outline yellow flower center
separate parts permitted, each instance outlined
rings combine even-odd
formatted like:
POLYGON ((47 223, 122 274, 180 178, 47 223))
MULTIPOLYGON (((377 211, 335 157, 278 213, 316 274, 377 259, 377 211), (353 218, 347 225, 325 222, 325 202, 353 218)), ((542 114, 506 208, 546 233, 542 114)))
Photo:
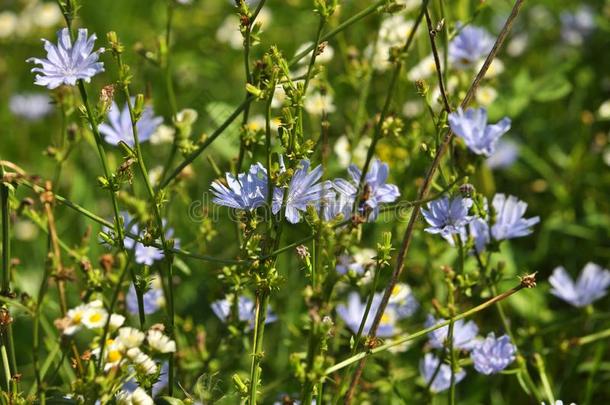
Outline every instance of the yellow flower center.
POLYGON ((102 318, 102 315, 99 313, 92 313, 94 314, 90 315, 89 320, 91 323, 95 323, 99 322, 102 318))
POLYGON ((82 319, 82 313, 80 312, 76 312, 78 313, 75 313, 72 319, 72 323, 76 324, 80 324, 82 319))
POLYGON ((381 323, 384 324, 389 324, 391 322, 391 318, 388 314, 384 313, 381 318, 381 323))
POLYGON ((113 363, 120 361, 122 357, 121 353, 117 350, 110 350, 108 354, 108 362, 113 363))

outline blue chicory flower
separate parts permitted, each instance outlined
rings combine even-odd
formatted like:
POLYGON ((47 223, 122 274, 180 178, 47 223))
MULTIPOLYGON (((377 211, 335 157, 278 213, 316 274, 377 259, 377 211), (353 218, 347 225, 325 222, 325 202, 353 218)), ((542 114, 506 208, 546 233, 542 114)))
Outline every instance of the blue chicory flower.
POLYGON ((373 259, 376 255, 375 251, 370 249, 362 249, 352 255, 347 253, 341 254, 338 258, 336 266, 336 270, 339 275, 343 275, 352 272, 352 273, 360 276, 364 275, 368 268, 370 267, 375 263, 373 259))
POLYGON ((551 292, 552 294, 576 307, 584 307, 603 297, 607 294, 607 289, 610 285, 610 271, 594 263, 587 263, 575 283, 563 266, 557 267, 553 272, 549 280, 552 287, 551 292))
POLYGON ((540 217, 523 218, 528 204, 513 196, 506 196, 500 193, 493 197, 492 205, 496 214, 495 221, 491 229, 491 234, 495 240, 499 241, 514 238, 526 236, 533 232, 531 227, 540 221, 540 217))
POLYGON ((22 94, 15 94, 10 97, 9 104, 9 109, 14 116, 25 118, 27 120, 32 121, 36 121, 51 113, 54 107, 49 96, 45 94, 29 93, 24 93, 22 94))
POLYGON ((419 307, 419 303, 413 294, 410 286, 405 283, 396 283, 391 293, 388 304, 394 308, 397 314, 400 319, 410 317, 416 312, 419 307))
MULTIPOLYGON (((417 309, 419 304, 412 294, 409 286, 405 284, 401 284, 395 289, 396 293, 392 295, 381 319, 377 332, 377 336, 382 337, 390 337, 395 335, 401 331, 397 326, 397 322, 412 315, 417 309)), ((365 312, 367 299, 362 300, 360 296, 357 292, 352 292, 348 295, 347 304, 338 304, 336 310, 338 315, 342 318, 346 325, 352 332, 357 333, 363 318, 365 312)), ((382 297, 382 293, 375 293, 372 300, 371 307, 363 328, 363 334, 369 333, 371 327, 376 313, 381 303, 382 297)))
POLYGON ((477 343, 471 353, 471 358, 474 363, 474 367, 479 373, 487 375, 499 373, 515 360, 516 348, 512 343, 508 335, 504 335, 496 339, 495 334, 491 332, 485 339, 477 343))
POLYGON ((497 143, 501 136, 507 132, 511 126, 511 121, 507 116, 497 123, 492 125, 487 125, 487 112, 485 108, 480 108, 476 109, 470 108, 465 112, 459 107, 457 111, 449 114, 448 119, 451 129, 456 135, 463 139, 467 147, 473 152, 480 155, 490 156, 494 153, 497 143))
MULTIPOLYGON (((357 292, 351 292, 348 296, 347 303, 337 305, 336 310, 338 315, 342 318, 346 325, 352 332, 357 333, 366 309, 366 299, 363 301, 357 292)), ((391 337, 399 332, 396 326, 397 316, 395 309, 391 306, 387 306, 380 323, 377 332, 377 336, 382 337, 391 337)), ((368 334, 381 301, 382 295, 377 292, 373 298, 372 304, 363 328, 363 334, 368 334)))
POLYGON ((490 239, 489 224, 483 219, 476 216, 469 224, 469 229, 470 235, 474 241, 474 247, 476 252, 480 253, 485 250, 485 246, 489 243, 490 239))
POLYGON ((494 44, 494 40, 486 30, 479 27, 467 26, 462 28, 457 36, 453 39, 449 45, 449 59, 453 66, 459 69, 463 69, 472 68, 489 54, 494 44))
POLYGON ((469 210, 473 203, 471 199, 458 196, 450 200, 448 197, 442 197, 427 204, 428 209, 422 209, 421 212, 426 221, 430 226, 424 229, 425 231, 434 234, 439 234, 451 242, 453 235, 461 235, 465 230, 465 226, 473 219, 468 214, 469 210))
POLYGON ((63 84, 74 86, 78 80, 83 80, 90 83, 91 78, 97 74, 104 71, 103 62, 98 62, 99 54, 105 50, 101 48, 97 51, 92 52, 96 36, 94 33, 89 37, 87 29, 78 29, 77 38, 73 43, 68 29, 64 28, 57 32, 59 40, 57 46, 45 39, 41 39, 44 43, 44 47, 47 52, 47 59, 34 58, 30 58, 26 61, 41 65, 41 67, 35 67, 30 71, 37 72, 35 84, 45 86, 50 89, 54 89, 63 84))
POLYGON ((567 11, 563 11, 560 16, 561 24, 561 38, 567 43, 575 46, 582 45, 587 36, 589 36, 595 27, 595 23, 594 19, 595 15, 592 9, 589 6, 585 5, 573 12, 567 11))
POLYGON ((519 156, 519 147, 515 142, 506 140, 502 138, 498 140, 496 145, 495 150, 486 160, 486 164, 490 169, 494 170, 507 168, 513 165, 519 156))
MULTIPOLYGON (((458 320, 454 322, 453 331, 453 347, 457 349, 468 351, 472 350, 477 344, 476 338, 478 333, 478 327, 473 320, 471 321, 458 320)), ((448 334, 448 325, 428 333, 430 346, 438 349, 443 348, 448 334)), ((424 326, 429 327, 436 325, 445 321, 444 319, 440 318, 437 320, 431 315, 428 316, 424 326)))
MULTIPOLYGON (((300 212, 305 212, 308 205, 318 205, 323 201, 330 197, 329 193, 331 193, 331 182, 326 182, 317 183, 320 179, 324 170, 320 164, 308 173, 310 165, 309 160, 305 159, 300 162, 300 166, 295 172, 291 180, 287 191, 285 211, 285 216, 288 221, 294 224, 299 222, 301 218, 300 212)), ((272 213, 277 214, 280 210, 284 200, 284 190, 277 188, 274 191, 272 213)))
MULTIPOLYGON (((430 385, 430 390, 434 393, 438 393, 447 390, 451 384, 451 367, 446 364, 441 364, 439 368, 440 359, 430 353, 427 353, 420 363, 420 372, 426 383, 430 385), (432 377, 434 379, 431 384, 432 377)), ((455 384, 456 384, 463 380, 466 375, 465 370, 460 370, 455 373, 454 378, 455 384)))
MULTIPOLYGON (((99 125, 99 132, 103 135, 106 142, 113 145, 118 145, 121 141, 132 147, 135 145, 131 119, 127 102, 122 110, 118 106, 113 100, 107 117, 108 122, 99 125)), ((136 126, 139 141, 144 142, 148 141, 157 128, 163 121, 162 117, 155 116, 151 106, 147 105, 144 109, 140 118, 137 122, 136 126)), ((136 102, 133 97, 131 103, 136 102)))
MULTIPOLYGON (((134 259, 136 263, 151 266, 156 261, 162 260, 164 258, 164 254, 162 250, 154 246, 147 246, 140 242, 135 240, 130 234, 142 237, 143 233, 138 225, 128 212, 121 212, 120 214, 123 220, 123 224, 125 232, 124 245, 127 250, 134 250, 134 259)), ((165 237, 168 239, 173 237, 174 230, 168 227, 165 231, 165 237)), ((103 231, 112 234, 113 230, 103 226, 103 231)), ((180 247, 180 239, 175 239, 174 244, 175 247, 180 247)), ((164 219, 163 223, 164 227, 166 223, 164 219)))
MULTIPOLYGON (((364 184, 366 197, 363 202, 363 206, 358 208, 363 213, 370 211, 368 219, 373 222, 378 215, 381 204, 394 202, 400 195, 398 187, 392 184, 385 184, 389 175, 389 166, 385 163, 376 158, 371 161, 371 163, 366 175, 364 184)), ((336 191, 342 196, 344 215, 348 219, 351 215, 351 207, 358 196, 357 197, 358 188, 362 175, 361 170, 355 165, 350 165, 348 171, 352 179, 353 184, 343 179, 336 179, 333 184, 336 191)))
MULTIPOLYGON (((249 298, 245 296, 239 296, 237 300, 237 307, 239 321, 248 323, 248 330, 253 329, 255 324, 255 303, 249 298)), ((227 296, 223 299, 215 301, 211 304, 211 307, 216 316, 224 322, 229 318, 234 300, 233 296, 227 296)), ((269 308, 265 320, 265 324, 274 322, 277 320, 277 316, 269 308)))
MULTIPOLYGON (((143 294, 143 310, 146 315, 154 313, 162 307, 165 303, 164 294, 161 286, 161 282, 158 277, 154 277, 151 281, 150 289, 143 294)), ((133 315, 137 315, 139 311, 137 296, 135 288, 133 284, 131 284, 128 290, 125 301, 127 311, 133 315)))
POLYGON ((219 181, 214 181, 211 186, 211 190, 214 195, 213 202, 219 205, 226 206, 231 208, 251 211, 265 204, 267 193, 267 173, 265 168, 259 162, 251 166, 248 172, 238 174, 237 178, 230 173, 226 173, 226 185, 219 181))

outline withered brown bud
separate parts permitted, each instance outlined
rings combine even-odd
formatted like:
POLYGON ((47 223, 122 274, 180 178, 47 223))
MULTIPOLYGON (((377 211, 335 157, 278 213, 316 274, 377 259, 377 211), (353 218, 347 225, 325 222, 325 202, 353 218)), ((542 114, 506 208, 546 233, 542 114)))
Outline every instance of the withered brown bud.
POLYGON ((304 260, 310 256, 310 254, 306 246, 302 245, 300 245, 296 247, 296 250, 297 254, 301 260, 304 260))
POLYGON ((527 288, 532 288, 536 287, 536 276, 537 272, 533 272, 535 273, 528 274, 520 277, 521 285, 522 287, 527 288))
POLYGON ((82 260, 81 258, 80 264, 81 270, 86 273, 87 272, 91 270, 92 268, 91 262, 88 259, 84 258, 82 260))
POLYGON ((5 308, 0 308, 0 329, 4 329, 13 322, 13 319, 9 311, 5 308))
POLYGON ((114 264, 114 257, 110 254, 105 254, 100 257, 99 263, 102 268, 106 273, 110 272, 114 264))

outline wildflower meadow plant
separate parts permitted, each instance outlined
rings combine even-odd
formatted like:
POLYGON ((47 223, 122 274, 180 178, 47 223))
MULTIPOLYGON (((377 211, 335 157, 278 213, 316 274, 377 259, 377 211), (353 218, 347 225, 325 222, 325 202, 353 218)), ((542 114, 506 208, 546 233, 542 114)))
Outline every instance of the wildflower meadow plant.
POLYGON ((607 372, 609 256, 610 137, 608 133, 607 5, 589 0, 574 6, 553 2, 463 2, 404 0, 264 0, 54 1, 9 1, 0 13, 0 94, 6 102, 0 105, 0 404, 294 404, 560 403, 562 397, 583 404, 605 403, 610 396, 607 372), (587 263, 580 274, 572 273, 577 263, 587 263))

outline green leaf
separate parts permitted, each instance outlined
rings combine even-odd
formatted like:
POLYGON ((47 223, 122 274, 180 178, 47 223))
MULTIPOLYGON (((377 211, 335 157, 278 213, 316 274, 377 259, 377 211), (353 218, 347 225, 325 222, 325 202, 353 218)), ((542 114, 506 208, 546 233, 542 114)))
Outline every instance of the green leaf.
POLYGON ((548 102, 560 99, 564 97, 572 91, 572 84, 568 81, 566 77, 560 74, 551 74, 534 81, 531 86, 532 92, 532 97, 535 101, 542 102, 548 102))
POLYGON ((184 405, 183 401, 177 398, 165 396, 161 397, 160 397, 155 400, 155 404, 162 405, 184 405))
POLYGON ((174 267, 184 274, 184 275, 189 276, 193 273, 192 272, 190 268, 183 260, 176 256, 174 256, 174 267))

